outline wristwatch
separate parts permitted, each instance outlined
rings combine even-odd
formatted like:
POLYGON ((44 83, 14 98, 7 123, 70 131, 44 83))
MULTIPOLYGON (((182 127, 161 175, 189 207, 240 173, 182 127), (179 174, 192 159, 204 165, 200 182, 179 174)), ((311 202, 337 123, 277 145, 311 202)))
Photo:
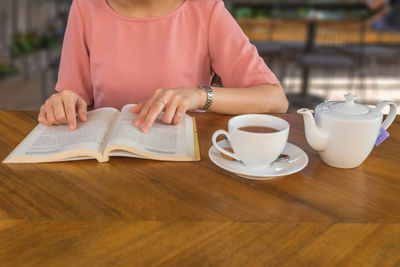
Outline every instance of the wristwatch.
POLYGON ((207 100, 205 104, 201 109, 202 110, 208 110, 210 107, 212 103, 214 95, 212 88, 209 86, 200 86, 199 88, 205 92, 206 92, 207 96, 207 100))

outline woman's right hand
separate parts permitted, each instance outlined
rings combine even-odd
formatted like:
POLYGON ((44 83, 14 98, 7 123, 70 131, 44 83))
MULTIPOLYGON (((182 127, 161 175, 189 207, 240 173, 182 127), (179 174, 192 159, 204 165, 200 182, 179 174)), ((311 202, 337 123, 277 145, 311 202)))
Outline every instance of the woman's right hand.
POLYGON ((84 122, 87 121, 87 104, 79 95, 74 92, 68 90, 64 90, 64 91, 54 94, 41 106, 40 111, 38 118, 39 122, 49 126, 53 125, 68 124, 71 130, 75 130, 77 126, 76 112, 78 113, 79 119, 84 122))

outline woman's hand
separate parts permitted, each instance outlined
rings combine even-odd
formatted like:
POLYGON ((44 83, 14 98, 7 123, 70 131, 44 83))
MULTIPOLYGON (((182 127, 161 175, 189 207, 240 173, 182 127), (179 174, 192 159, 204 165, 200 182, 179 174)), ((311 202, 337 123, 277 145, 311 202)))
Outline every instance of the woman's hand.
POLYGON ((38 118, 39 122, 49 126, 54 125, 65 124, 69 124, 71 130, 75 130, 77 126, 76 110, 81 121, 87 121, 87 104, 79 95, 74 92, 67 90, 62 91, 62 92, 54 94, 41 106, 40 111, 38 118))
POLYGON ((205 92, 198 88, 179 88, 177 89, 158 89, 148 101, 142 102, 131 109, 132 114, 133 113, 139 114, 134 124, 138 127, 141 127, 142 132, 147 133, 152 126, 158 115, 164 110, 163 122, 170 124, 178 124, 181 120, 183 116, 188 110, 192 110, 203 107, 206 101, 207 96, 205 92))

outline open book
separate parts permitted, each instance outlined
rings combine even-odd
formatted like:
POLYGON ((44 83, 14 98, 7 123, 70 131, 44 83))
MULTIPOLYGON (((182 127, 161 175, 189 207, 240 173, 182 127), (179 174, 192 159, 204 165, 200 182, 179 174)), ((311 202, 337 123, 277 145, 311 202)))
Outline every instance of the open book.
POLYGON ((2 163, 26 163, 49 162, 89 159, 96 159, 100 162, 108 162, 111 156, 118 156, 170 161, 196 161, 200 160, 197 132, 194 118, 185 115, 179 125, 168 125, 161 122, 161 114, 148 133, 144 134, 133 123, 138 115, 130 113, 130 109, 135 105, 130 104, 123 107, 121 112, 113 108, 101 108, 87 113, 87 122, 79 122, 76 131, 71 131, 68 125, 48 126, 41 124, 37 125, 31 132, 11 153, 2 163))

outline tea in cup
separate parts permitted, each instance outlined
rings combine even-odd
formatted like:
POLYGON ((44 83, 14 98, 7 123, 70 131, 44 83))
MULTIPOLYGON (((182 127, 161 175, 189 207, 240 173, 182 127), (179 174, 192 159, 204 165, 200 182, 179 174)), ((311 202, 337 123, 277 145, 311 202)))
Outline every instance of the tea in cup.
POLYGON ((290 127, 288 122, 275 116, 259 114, 250 114, 237 116, 229 120, 228 127, 228 132, 221 130, 217 130, 212 137, 212 141, 217 150, 224 154, 241 162, 248 168, 258 169, 270 167, 272 162, 276 160, 285 148, 287 141, 290 127), (233 153, 219 146, 217 142, 217 137, 224 134, 230 143, 233 150, 233 153))

